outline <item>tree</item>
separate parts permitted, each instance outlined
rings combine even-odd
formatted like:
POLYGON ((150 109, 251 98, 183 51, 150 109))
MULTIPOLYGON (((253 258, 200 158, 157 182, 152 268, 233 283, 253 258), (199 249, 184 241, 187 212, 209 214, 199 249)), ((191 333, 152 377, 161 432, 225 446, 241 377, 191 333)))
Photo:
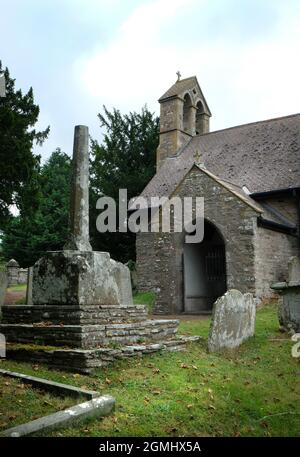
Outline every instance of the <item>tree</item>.
POLYGON ((14 258, 19 262, 21 266, 31 266, 45 251, 52 250, 61 250, 68 237, 68 221, 70 192, 71 170, 71 161, 70 157, 59 149, 52 153, 49 159, 42 168, 38 179, 39 195, 39 200, 37 208, 33 215, 28 216, 25 212, 16 217, 13 217, 6 226, 3 239, 3 253, 6 259, 14 258))
POLYGON ((119 189, 127 189, 128 199, 138 196, 151 178, 155 172, 155 159, 159 136, 159 119, 144 106, 141 113, 131 112, 122 116, 119 110, 114 109, 110 112, 104 105, 104 114, 98 114, 100 126, 105 128, 105 134, 101 145, 95 140, 91 139, 91 175, 90 198, 90 227, 91 241, 94 249, 109 251, 114 259, 123 261, 135 260, 135 236, 131 233, 98 233, 96 229, 96 218, 98 214, 96 210, 96 201, 102 195, 113 197, 118 204, 119 189))
MULTIPOLYGON (((6 97, 0 97, 0 161, 1 165, 0 170, 0 228, 2 229, 10 216, 9 207, 14 204, 18 207, 20 211, 29 213, 34 210, 37 204, 38 184, 37 182, 39 169, 40 157, 33 154, 32 149, 35 143, 42 144, 49 134, 49 126, 44 132, 39 132, 33 128, 38 120, 39 112, 39 107, 34 102, 33 91, 31 87, 27 94, 23 95, 21 90, 15 90, 15 80, 10 78, 9 70, 6 68, 4 72, 6 85, 6 97)), ((2 70, 2 65, 0 60, 0 73, 2 70)))

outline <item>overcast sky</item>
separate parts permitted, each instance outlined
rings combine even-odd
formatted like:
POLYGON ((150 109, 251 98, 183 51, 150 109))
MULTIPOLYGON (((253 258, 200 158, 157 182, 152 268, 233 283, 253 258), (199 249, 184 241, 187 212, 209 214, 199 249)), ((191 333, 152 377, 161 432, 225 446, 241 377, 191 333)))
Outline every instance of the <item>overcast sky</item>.
POLYGON ((176 71, 180 70, 183 78, 196 75, 212 112, 211 129, 215 130, 249 122, 300 112, 300 0, 9 0, 0 0, 0 58, 16 80, 16 86, 26 91, 32 85, 36 102, 40 107, 39 128, 51 127, 50 137, 38 151, 45 159, 58 146, 71 155, 74 124, 89 125, 91 135, 100 141, 101 135, 97 115, 104 103, 108 108, 117 107, 124 113, 132 110, 139 111, 144 104, 158 114, 160 109, 157 100, 176 80, 176 71))

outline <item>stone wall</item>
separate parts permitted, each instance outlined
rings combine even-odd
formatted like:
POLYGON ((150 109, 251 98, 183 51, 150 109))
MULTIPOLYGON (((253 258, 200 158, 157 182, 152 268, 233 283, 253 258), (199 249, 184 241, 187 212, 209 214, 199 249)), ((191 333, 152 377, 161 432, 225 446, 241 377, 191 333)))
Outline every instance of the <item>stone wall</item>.
POLYGON ((286 280, 288 272, 288 261, 291 256, 295 255, 299 255, 300 251, 299 246, 299 241, 294 237, 260 227, 256 227, 255 232, 255 280, 256 296, 260 298, 274 295, 274 292, 270 287, 272 283, 286 280))
MULTIPOLYGON (((254 241, 257 213, 256 211, 195 166, 179 186, 174 195, 183 196, 205 196, 205 218, 210 222, 215 225, 224 238, 226 253, 227 289, 234 288, 244 292, 255 292, 254 241)), ((183 311, 183 257, 184 235, 180 233, 164 233, 152 234, 137 234, 137 266, 139 291, 152 290, 157 291, 157 299, 155 309, 155 313, 174 313, 183 311)))

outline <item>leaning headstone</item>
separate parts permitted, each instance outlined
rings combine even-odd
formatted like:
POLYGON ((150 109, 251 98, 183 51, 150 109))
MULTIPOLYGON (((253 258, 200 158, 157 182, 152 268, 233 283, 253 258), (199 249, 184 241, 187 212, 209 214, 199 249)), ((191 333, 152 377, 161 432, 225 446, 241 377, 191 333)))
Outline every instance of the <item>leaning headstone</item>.
POLYGON ((216 352, 228 348, 234 348, 240 346, 245 340, 254 335, 255 331, 256 306, 252 294, 249 293, 243 294, 238 290, 233 289, 228 291, 214 303, 212 318, 208 343, 208 348, 209 352, 216 352))

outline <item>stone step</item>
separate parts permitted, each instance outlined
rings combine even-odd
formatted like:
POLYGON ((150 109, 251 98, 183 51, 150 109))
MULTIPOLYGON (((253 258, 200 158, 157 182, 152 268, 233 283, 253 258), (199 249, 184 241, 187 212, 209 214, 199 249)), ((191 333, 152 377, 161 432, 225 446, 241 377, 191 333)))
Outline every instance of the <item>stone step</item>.
POLYGON ((83 305, 79 306, 69 305, 35 305, 31 306, 27 305, 8 305, 2 307, 2 323, 13 324, 39 323, 44 322, 45 324, 50 323, 56 325, 64 324, 69 325, 83 325, 92 324, 103 325, 111 323, 138 322, 147 319, 147 307, 144 305, 121 305, 117 306, 101 305, 83 305))
POLYGON ((126 344, 146 342, 151 342, 159 340, 169 339, 176 335, 179 322, 178 320, 145 320, 140 322, 118 324, 98 325, 48 325, 36 323, 37 324, 0 324, 0 332, 5 335, 7 342, 11 342, 35 345, 62 346, 72 348, 82 348, 87 349, 110 344, 126 344))
POLYGON ((25 361, 33 363, 44 363, 51 366, 52 368, 79 373, 88 374, 92 372, 95 368, 99 368, 107 366, 119 360, 163 351, 172 352, 184 351, 186 348, 186 344, 199 341, 202 337, 194 336, 179 336, 166 340, 159 340, 154 343, 124 345, 117 348, 112 348, 106 347, 91 349, 59 349, 53 350, 41 349, 35 350, 21 347, 15 348, 9 343, 7 349, 7 358, 20 361, 25 361))

